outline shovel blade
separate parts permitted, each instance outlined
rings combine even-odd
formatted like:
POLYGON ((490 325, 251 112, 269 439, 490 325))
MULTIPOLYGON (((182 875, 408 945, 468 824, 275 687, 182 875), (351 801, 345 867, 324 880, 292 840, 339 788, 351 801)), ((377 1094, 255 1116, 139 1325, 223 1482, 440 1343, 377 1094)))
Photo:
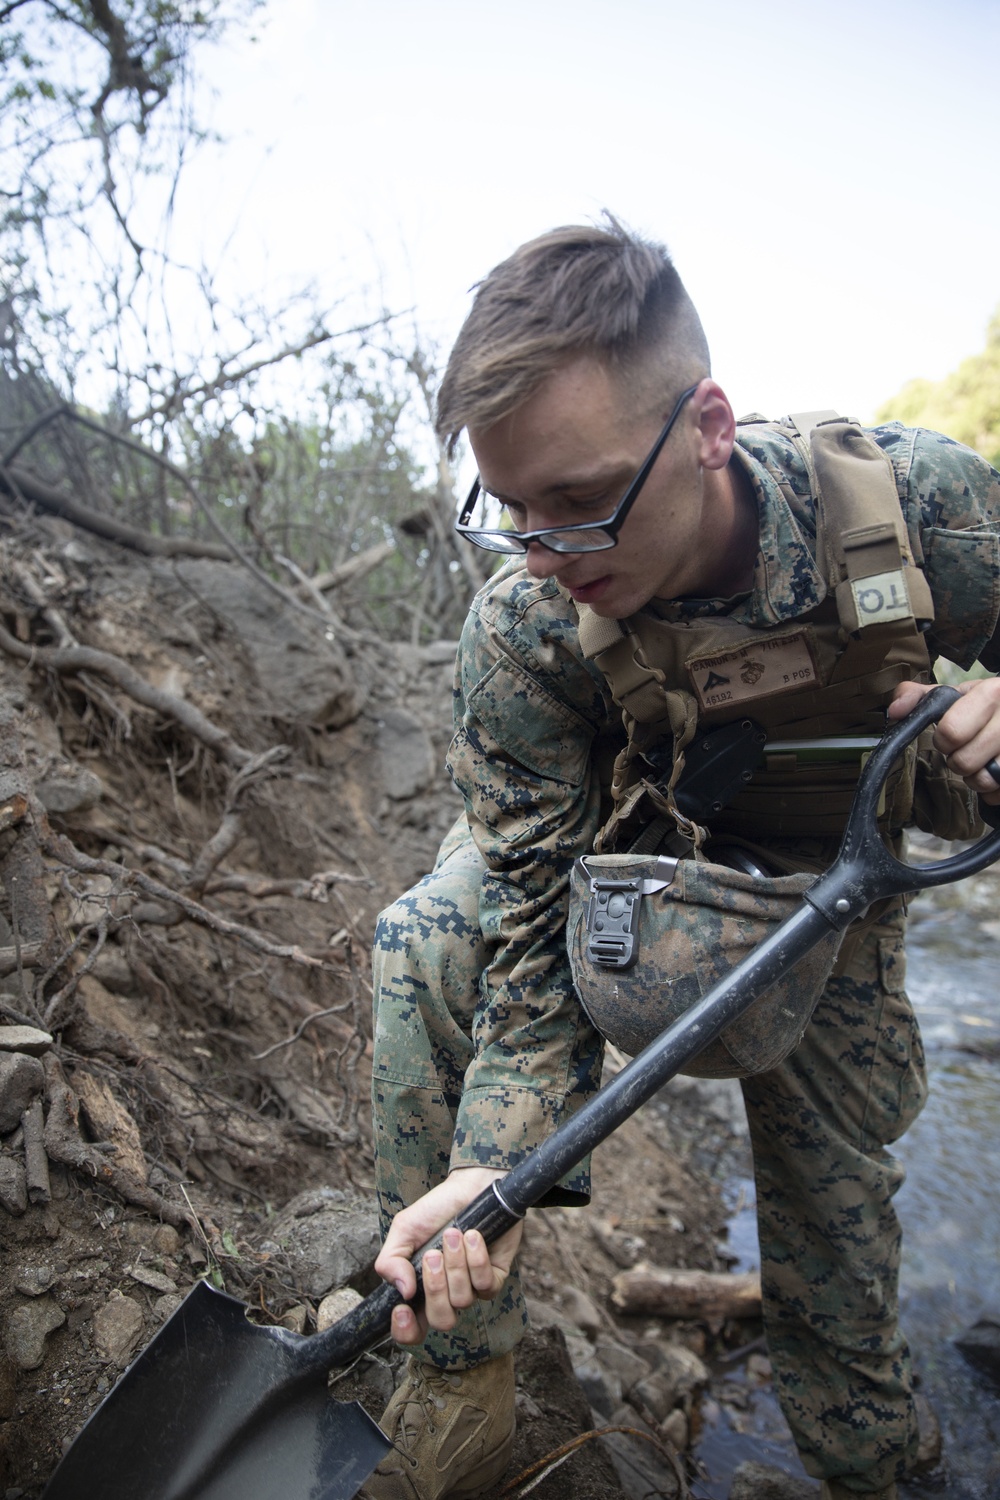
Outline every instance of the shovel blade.
POLYGON ((242 1304, 202 1282, 192 1291, 91 1417, 50 1479, 42 1500, 269 1500, 350 1500, 392 1445, 359 1405, 330 1400, 325 1369, 316 1369, 310 1340, 283 1329, 250 1325, 242 1304))

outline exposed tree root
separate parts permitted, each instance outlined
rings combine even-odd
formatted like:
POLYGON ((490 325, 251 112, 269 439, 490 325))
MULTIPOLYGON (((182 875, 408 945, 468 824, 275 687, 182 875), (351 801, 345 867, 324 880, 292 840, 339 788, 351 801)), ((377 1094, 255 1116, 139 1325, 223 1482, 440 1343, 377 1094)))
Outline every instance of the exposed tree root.
POLYGON ((136 701, 174 720, 227 764, 239 770, 254 759, 252 752, 236 743, 228 731, 215 724, 190 702, 155 687, 118 656, 86 646, 58 647, 32 646, 18 640, 0 625, 0 648, 12 657, 63 675, 93 672, 112 681, 136 701))
POLYGON ((85 855, 66 837, 49 830, 41 842, 44 852, 62 864, 81 873, 106 875, 126 887, 130 885, 149 895, 158 902, 176 905, 188 919, 218 934, 237 939, 257 951, 310 968, 325 970, 333 968, 326 960, 311 955, 296 944, 276 944, 256 930, 225 918, 170 887, 137 870, 85 855))
POLYGON ((49 1110, 45 1125, 44 1144, 48 1157, 110 1188, 124 1200, 180 1228, 192 1222, 190 1209, 173 1203, 108 1160, 107 1156, 84 1142, 79 1129, 79 1099, 66 1082, 61 1066, 53 1054, 47 1054, 45 1065, 49 1110))

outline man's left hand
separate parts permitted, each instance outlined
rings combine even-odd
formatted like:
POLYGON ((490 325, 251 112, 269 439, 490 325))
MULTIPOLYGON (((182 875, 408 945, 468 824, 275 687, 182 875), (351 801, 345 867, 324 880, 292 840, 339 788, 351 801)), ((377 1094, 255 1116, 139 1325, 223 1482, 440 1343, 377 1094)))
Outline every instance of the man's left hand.
MULTIPOLYGON (((985 765, 991 760, 1000 758, 1000 678, 992 677, 967 681, 958 688, 962 698, 951 706, 936 726, 934 734, 934 746, 947 757, 949 768, 964 778, 967 785, 992 806, 1000 806, 1000 786, 985 765)), ((888 710, 889 721, 899 720, 916 707, 921 698, 935 686, 905 682, 898 686, 888 710)))
MULTIPOLYGON (((418 1312, 407 1302, 393 1309, 391 1333, 399 1344, 416 1344, 426 1337, 429 1328, 448 1332, 455 1324, 458 1313, 480 1299, 494 1298, 503 1287, 521 1239, 523 1225, 518 1223, 489 1246, 478 1231, 468 1230, 464 1235, 454 1228, 445 1228, 441 1250, 427 1251, 422 1262, 423 1306, 418 1312)), ((403 1297, 413 1299, 417 1289, 417 1280, 411 1257, 493 1181, 506 1174, 491 1168, 453 1168, 447 1179, 395 1216, 374 1267, 376 1273, 395 1285, 403 1297)))

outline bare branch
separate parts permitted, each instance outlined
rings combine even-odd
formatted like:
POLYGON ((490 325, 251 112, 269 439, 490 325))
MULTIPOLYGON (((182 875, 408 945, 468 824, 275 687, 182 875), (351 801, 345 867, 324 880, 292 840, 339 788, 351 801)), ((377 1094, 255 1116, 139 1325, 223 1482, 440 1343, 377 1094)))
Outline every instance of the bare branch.
POLYGON ((13 444, 0 458, 0 470, 6 469, 13 461, 17 454, 42 430, 65 413, 67 403, 61 403, 39 415, 18 437, 13 444))
MULTIPOLYGON (((237 559, 271 592, 298 611, 318 620, 326 627, 330 628, 329 612, 318 612, 310 609, 292 593, 276 583, 229 537, 187 474, 164 456, 133 438, 109 428, 71 407, 67 407, 64 414, 71 420, 103 436, 110 441, 133 451, 159 465, 177 479, 191 497, 210 526, 220 538, 231 557, 237 559)), ((341 623, 336 628, 347 639, 360 639, 359 635, 341 623)))
POLYGON ((339 588, 349 583, 356 582, 378 567, 389 557, 393 555, 396 549, 392 542, 383 542, 367 549, 329 571, 315 575, 309 580, 313 589, 321 592, 325 592, 339 588))
POLYGON ((225 360, 220 360, 216 374, 198 384, 187 384, 180 380, 174 390, 129 419, 133 426, 139 426, 157 417, 173 416, 184 403, 195 397, 215 395, 268 368, 289 359, 299 357, 309 350, 328 342, 370 332, 377 327, 385 326, 395 315, 385 315, 366 323, 333 332, 320 328, 294 345, 287 345, 274 353, 262 356, 230 370, 225 360))

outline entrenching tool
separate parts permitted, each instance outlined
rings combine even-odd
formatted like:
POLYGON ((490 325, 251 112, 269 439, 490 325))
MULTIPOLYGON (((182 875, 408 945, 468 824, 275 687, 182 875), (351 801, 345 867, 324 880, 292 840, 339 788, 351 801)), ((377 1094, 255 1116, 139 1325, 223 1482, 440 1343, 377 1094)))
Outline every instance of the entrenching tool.
MULTIPOLYGON (((247 1322, 243 1305, 201 1281, 161 1329, 86 1424, 53 1475, 42 1500, 350 1500, 391 1445, 357 1404, 333 1402, 328 1393, 328 1372, 355 1359, 388 1332, 392 1309, 402 1300, 395 1288, 383 1285, 336 1325, 312 1337, 247 1322)), ((1000 829, 951 858, 919 867, 900 861, 885 847, 877 827, 878 798, 894 760, 919 732, 942 716, 959 694, 942 686, 927 694, 915 710, 880 741, 863 771, 837 859, 806 893, 802 906, 726 977, 634 1059, 583 1108, 506 1176, 481 1194, 455 1221, 462 1230, 477 1228, 491 1242, 513 1224, 832 929, 841 931, 879 899, 946 883, 977 872, 1000 857, 1000 829)))

